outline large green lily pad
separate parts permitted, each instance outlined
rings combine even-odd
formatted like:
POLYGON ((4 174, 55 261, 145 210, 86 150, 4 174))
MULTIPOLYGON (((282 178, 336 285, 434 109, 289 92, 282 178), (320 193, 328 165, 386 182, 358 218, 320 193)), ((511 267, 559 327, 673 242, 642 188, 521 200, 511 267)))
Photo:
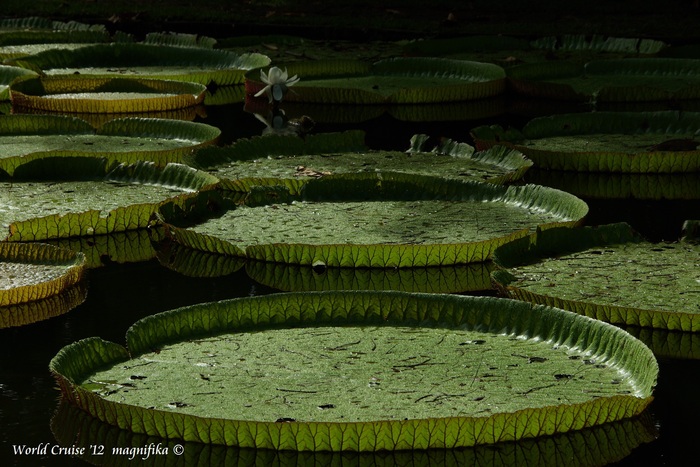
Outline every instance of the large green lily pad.
POLYGON ((623 59, 594 60, 583 65, 577 62, 555 61, 524 64, 507 70, 509 84, 515 92, 531 97, 570 100, 589 102, 628 102, 694 99, 700 98, 700 60, 663 58, 628 58, 623 59))
POLYGON ((700 261, 700 245, 689 240, 683 242, 654 244, 644 241, 624 223, 595 228, 575 229, 552 229, 499 248, 494 254, 494 262, 508 270, 494 271, 492 275, 503 292, 510 297, 559 307, 615 324, 620 324, 680 331, 700 332, 700 270, 697 266, 700 261))
POLYGON ((17 166, 13 179, 0 182, 0 228, 3 232, 2 239, 12 241, 32 241, 98 235, 147 228, 156 214, 176 221, 196 210, 207 210, 208 199, 216 199, 213 189, 219 179, 181 164, 169 164, 160 169, 152 163, 138 162, 132 165, 108 163, 104 158, 86 157, 57 157, 36 159, 17 166))
POLYGON ((245 71, 266 66, 271 62, 268 57, 256 53, 239 56, 226 51, 196 47, 182 47, 157 44, 135 43, 118 43, 98 44, 71 50, 49 50, 33 55, 10 60, 10 64, 40 71, 47 75, 68 75, 77 73, 94 77, 120 77, 161 79, 193 82, 206 85, 213 83, 220 86, 243 84, 245 71))
POLYGON ((118 162, 133 163, 140 160, 149 160, 164 165, 169 162, 181 162, 183 156, 200 147, 215 143, 220 135, 220 129, 206 124, 174 120, 133 118, 123 118, 111 120, 97 129, 93 128, 88 122, 77 118, 57 115, 18 115, 0 116, 0 169, 11 176, 19 165, 33 159, 58 156, 80 156, 91 155, 118 162))
POLYGON ((20 110, 29 109, 50 112, 73 113, 100 113, 119 114, 139 112, 159 112, 191 107, 203 103, 206 85, 178 81, 112 78, 92 78, 79 75, 71 75, 62 77, 39 77, 15 81, 10 87, 10 95, 13 106, 20 110))
POLYGON ((651 351, 624 331, 596 320, 552 308, 495 298, 391 292, 311 292, 246 298, 197 305, 161 313, 139 321, 127 331, 127 348, 94 337, 64 347, 49 364, 66 400, 103 421, 141 434, 214 444, 299 451, 366 451, 465 447, 563 433, 639 415, 651 400, 659 369, 651 351))
MULTIPOLYGON (((487 63, 431 58, 394 58, 379 61, 373 64, 360 61, 344 60, 301 62, 293 62, 277 66, 288 71, 289 76, 298 75, 302 80, 285 95, 285 101, 296 102, 312 102, 328 104, 408 104, 465 101, 490 97, 502 94, 505 90, 505 72, 500 66, 487 63)), ((246 91, 250 94, 255 94, 263 88, 264 84, 260 79, 260 71, 253 71, 246 74, 246 91)))
POLYGON ((218 217, 188 229, 170 229, 173 240, 196 250, 273 262, 330 267, 409 267, 442 266, 487 261, 496 246, 527 234, 532 228, 577 225, 589 210, 584 202, 564 192, 534 185, 513 187, 392 173, 330 176, 310 181, 303 187, 301 200, 284 200, 284 189, 254 190, 248 197, 248 204, 239 206, 218 217))
POLYGON ((527 123, 521 131, 513 129, 505 130, 498 125, 477 127, 471 131, 478 149, 482 149, 496 145, 503 145, 519 150, 534 162, 536 167, 555 170, 598 172, 643 173, 700 172, 700 155, 698 131, 700 124, 700 113, 690 112, 660 111, 656 112, 601 112, 557 115, 536 118, 527 123))
POLYGON ((216 175, 222 179, 222 186, 230 191, 247 192, 255 185, 280 185, 288 187, 292 194, 298 193, 303 185, 310 180, 331 175, 392 172, 503 184, 515 181, 522 177, 532 163, 517 151, 502 147, 476 152, 472 146, 447 139, 440 140, 433 148, 426 135, 413 135, 408 151, 375 151, 361 150, 364 135, 360 132, 347 132, 342 134, 310 135, 304 142, 295 136, 283 136, 271 135, 249 141, 241 140, 226 148, 212 148, 202 151, 193 163, 206 163, 208 169, 216 170, 216 175), (216 159, 226 161, 213 165, 216 159))

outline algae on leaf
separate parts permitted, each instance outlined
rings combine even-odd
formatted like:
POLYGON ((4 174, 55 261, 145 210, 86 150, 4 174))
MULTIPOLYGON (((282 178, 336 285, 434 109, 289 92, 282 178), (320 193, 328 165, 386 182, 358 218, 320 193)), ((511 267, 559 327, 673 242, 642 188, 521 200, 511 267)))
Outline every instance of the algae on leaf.
POLYGON ((142 319, 127 331, 127 348, 94 337, 66 346, 51 360, 50 369, 58 380, 64 399, 103 421, 137 433, 213 444, 298 451, 366 451, 465 447, 538 437, 568 432, 636 416, 650 403, 659 368, 650 350, 627 333, 605 323, 556 309, 496 298, 366 291, 281 294, 214 302, 177 309, 142 319))

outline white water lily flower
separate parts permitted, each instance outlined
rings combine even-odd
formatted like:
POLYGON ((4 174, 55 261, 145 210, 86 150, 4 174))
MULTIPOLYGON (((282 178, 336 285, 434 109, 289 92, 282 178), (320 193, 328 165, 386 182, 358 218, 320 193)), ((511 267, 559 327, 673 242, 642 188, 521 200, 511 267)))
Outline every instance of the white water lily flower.
POLYGON ((295 75, 289 79, 287 68, 283 71, 279 68, 273 65, 267 74, 261 69, 261 80, 267 85, 254 95, 257 97, 267 94, 270 103, 274 102, 280 102, 288 90, 288 87, 292 86, 300 80, 297 75, 295 75))

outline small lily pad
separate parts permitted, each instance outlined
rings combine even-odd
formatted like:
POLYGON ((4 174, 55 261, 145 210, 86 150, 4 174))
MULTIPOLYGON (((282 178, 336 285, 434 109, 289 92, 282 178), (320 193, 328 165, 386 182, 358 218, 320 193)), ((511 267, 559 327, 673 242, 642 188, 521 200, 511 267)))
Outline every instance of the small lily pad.
POLYGON ((655 328, 677 331, 700 332, 700 271, 697 266, 700 261, 700 245, 689 241, 670 243, 651 243, 644 241, 625 224, 614 224, 595 228, 573 229, 556 229, 540 232, 535 236, 513 242, 496 250, 493 257, 496 264, 507 269, 491 273, 502 291, 513 298, 560 307, 615 324, 655 328))
POLYGON ((0 65, 0 101, 2 101, 10 99, 10 85, 16 80, 21 77, 36 76, 36 73, 32 71, 17 67, 0 65))
MULTIPOLYGON (((277 66, 288 70, 289 76, 298 75, 302 80, 288 91, 284 99, 290 102, 313 102, 327 104, 405 104, 450 102, 480 99, 500 95, 505 91, 505 72, 501 67, 487 63, 431 58, 394 58, 380 61, 370 65, 365 62, 346 60, 303 62, 295 62, 277 66)), ((259 70, 246 74, 246 90, 248 94, 255 94, 263 88, 259 70)))
POLYGON ((127 333, 127 348, 94 337, 64 347, 49 363, 66 400, 103 421, 137 433, 212 444, 300 451, 366 451, 468 447, 565 433, 639 415, 651 401, 659 368, 651 351, 624 331, 596 320, 552 308, 487 297, 364 291, 279 294, 201 304, 154 315, 135 323, 127 333))
POLYGON ((65 77, 39 77, 15 81, 10 87, 10 95, 13 105, 19 109, 30 109, 51 112, 74 113, 102 113, 119 114, 139 112, 159 112, 191 107, 203 103, 206 87, 201 84, 177 81, 111 78, 93 78, 72 75, 65 77))

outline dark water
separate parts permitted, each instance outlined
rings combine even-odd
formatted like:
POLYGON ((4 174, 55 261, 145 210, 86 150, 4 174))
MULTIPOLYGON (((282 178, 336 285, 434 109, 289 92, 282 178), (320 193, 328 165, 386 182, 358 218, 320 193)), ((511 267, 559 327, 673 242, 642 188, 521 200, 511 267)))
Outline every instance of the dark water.
MULTIPOLYGON (((47 455, 18 455, 13 451, 19 446, 62 445, 57 439, 71 439, 66 427, 59 426, 52 432, 51 419, 57 408, 59 395, 48 369, 49 360, 65 345, 86 337, 96 336, 122 344, 127 328, 140 318, 169 309, 201 302, 275 292, 249 279, 244 270, 222 278, 208 279, 189 278, 167 269, 154 260, 133 264, 112 264, 89 272, 89 296, 82 305, 64 315, 27 326, 0 330, 0 465, 86 465, 85 461, 67 456, 47 455)), ((694 465, 698 437, 696 427, 700 414, 700 361, 661 357, 660 376, 655 399, 648 412, 651 428, 657 430, 657 439, 625 452, 619 466, 694 465)), ((653 241, 678 239, 684 219, 700 219, 700 203, 696 200, 684 201, 587 200, 592 208, 587 223, 591 225, 625 221, 653 241)), ((505 123, 520 126, 525 119, 521 114, 497 113, 493 116, 445 122, 406 122, 385 115, 366 121, 350 124, 317 121, 316 131, 337 131, 359 127, 367 132, 367 144, 374 149, 407 149, 410 136, 418 132, 469 142, 469 128, 486 123, 505 123)), ((494 459, 482 453, 439 453, 426 457, 425 453, 398 457, 355 458, 351 456, 329 458, 289 457, 267 457, 229 451, 206 454, 212 464, 224 458, 229 465, 306 465, 314 460, 319 465, 426 465, 426 459, 432 459, 432 465, 449 464, 459 465, 463 459, 480 459, 487 465, 494 459)), ((223 143, 258 134, 264 127, 252 116, 242 111, 240 105, 207 108, 207 117, 199 117, 198 121, 219 126, 224 133, 223 143)), ((185 457, 152 457, 146 460, 117 458, 119 465, 184 465, 185 457)), ((618 435, 600 438, 588 448, 592 452, 613 448, 626 442, 618 435)), ((563 456, 551 465, 577 465, 574 460, 563 456)), ((127 435, 117 433, 97 440, 101 444, 127 435)), ((92 457, 92 463, 99 464, 105 460, 101 457, 92 457)), ((153 441, 133 440, 134 446, 153 441)), ((87 425, 97 434, 103 429, 87 425)), ((636 425, 626 430, 643 430, 636 425)), ((587 454, 578 452, 579 461, 587 454)), ((199 448, 186 446, 189 451, 199 448)))

